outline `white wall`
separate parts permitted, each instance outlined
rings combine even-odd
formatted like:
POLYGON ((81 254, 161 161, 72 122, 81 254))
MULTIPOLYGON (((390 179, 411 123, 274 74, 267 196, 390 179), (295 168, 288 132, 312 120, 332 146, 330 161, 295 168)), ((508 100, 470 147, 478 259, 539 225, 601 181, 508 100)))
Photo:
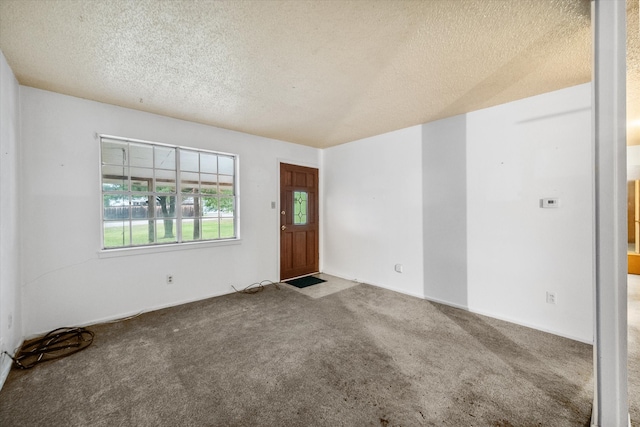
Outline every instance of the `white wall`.
POLYGON ((231 285, 242 286, 265 279, 276 280, 278 276, 278 211, 271 208, 271 202, 278 200, 278 159, 319 166, 319 151, 315 149, 80 99, 26 87, 21 87, 21 102, 23 173, 22 193, 23 199, 22 223, 25 231, 23 241, 23 265, 24 331, 26 336, 47 331, 57 327, 85 324, 231 292, 231 285), (99 144, 95 132, 240 154, 241 244, 107 258, 99 258, 100 238, 99 144), (175 284, 166 285, 165 276, 173 273, 175 284))
POLYGON ((586 84, 330 148, 323 151, 324 219, 324 272, 351 279, 355 279, 587 342, 592 342, 592 243, 593 233, 590 86, 586 84), (540 198, 559 197, 561 205, 556 209, 539 208, 540 198), (555 292, 557 302, 554 306, 546 302, 546 291, 555 292), (405 274, 393 272, 394 263, 404 263, 405 274))
POLYGON ((422 212, 422 178, 421 125, 329 148, 323 151, 323 170, 321 176, 324 197, 323 202, 323 271, 341 277, 361 281, 417 296, 423 297, 422 212), (403 264, 404 272, 399 274, 393 270, 397 263, 403 264))
POLYGON ((424 215, 423 219, 424 235, 424 293, 427 298, 467 308, 467 227, 466 118, 465 114, 423 125, 423 195, 424 215))
MULTIPOLYGON (((590 125, 590 86, 584 85, 448 119, 372 137, 320 151, 306 147, 172 119, 24 87, 20 89, 22 144, 22 277, 10 272, 22 283, 24 336, 44 332, 59 326, 85 324, 230 292, 230 287, 278 277, 278 211, 270 208, 271 201, 278 201, 278 159, 310 165, 321 165, 322 266, 324 272, 467 308, 471 310, 590 342, 592 312, 591 243, 592 239, 590 125), (108 258, 98 257, 100 237, 98 150, 97 132, 240 154, 242 243, 236 245, 108 258), (540 210, 538 204, 541 197, 560 197, 561 208, 540 210), (557 305, 545 304, 545 291, 556 292, 557 305), (175 285, 164 284, 168 272, 175 276, 175 285), (394 272, 396 262, 404 265, 404 273, 394 272)), ((17 156, 2 168, 2 177, 18 166, 17 156)), ((17 137, 6 137, 3 124, 3 141, 17 141, 17 137)))
MULTIPOLYGON (((19 180, 19 85, 3 54, 0 51, 0 343, 0 352, 7 351, 12 354, 22 341, 21 308, 19 283, 20 279, 19 204, 18 190, 19 180)), ((11 360, 5 356, 0 356, 0 387, 4 382, 11 366, 11 360)))
POLYGON ((466 114, 467 162, 468 283, 467 304, 472 310, 588 342, 592 340, 593 324, 592 303, 593 181, 591 145, 591 86, 586 84, 466 114), (541 209, 540 198, 555 197, 560 198, 560 207, 555 209, 541 209), (556 305, 546 303, 546 291, 556 292, 556 305))

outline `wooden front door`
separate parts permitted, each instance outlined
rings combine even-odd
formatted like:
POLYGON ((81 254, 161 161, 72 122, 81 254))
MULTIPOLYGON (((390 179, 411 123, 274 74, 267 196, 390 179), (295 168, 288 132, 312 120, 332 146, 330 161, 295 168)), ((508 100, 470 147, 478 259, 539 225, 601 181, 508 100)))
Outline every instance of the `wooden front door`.
POLYGON ((318 201, 318 169, 282 163, 280 167, 280 211, 280 236, 280 280, 284 280, 315 273, 319 271, 319 227, 318 214, 319 210, 318 201))

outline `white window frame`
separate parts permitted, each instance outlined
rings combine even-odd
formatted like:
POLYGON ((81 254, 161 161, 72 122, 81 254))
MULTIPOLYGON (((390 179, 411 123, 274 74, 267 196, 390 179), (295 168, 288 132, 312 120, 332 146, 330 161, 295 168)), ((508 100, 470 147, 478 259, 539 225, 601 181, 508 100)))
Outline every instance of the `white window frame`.
MULTIPOLYGON (((103 134, 97 134, 99 150, 100 216, 100 228, 101 244, 99 252, 100 256, 117 256, 133 252, 163 252, 168 250, 189 249, 221 245, 238 244, 240 240, 240 212, 239 155, 231 153, 210 150, 186 146, 182 146, 103 134), (127 190, 113 191, 105 191, 103 185, 103 169, 102 148, 103 140, 108 140, 120 142, 170 148, 175 150, 175 169, 176 185, 175 192, 163 193, 175 197, 175 226, 176 242, 157 242, 133 245, 130 236, 129 244, 125 246, 105 247, 105 221, 104 198, 105 194, 119 194, 132 196, 131 179, 131 171, 127 172, 128 182, 127 190), (233 179, 232 194, 227 197, 223 197, 218 191, 216 198, 229 198, 233 199, 233 219, 234 233, 233 237, 220 237, 212 239, 188 240, 183 240, 182 231, 182 197, 180 160, 182 150, 215 155, 233 159, 233 179)), ((154 196, 160 195, 155 188, 151 188, 145 193, 154 196)), ((131 237, 133 218, 129 217, 129 232, 131 237)), ((158 169, 154 162, 153 168, 154 174, 158 169)), ((198 214, 201 225, 204 217, 198 214)), ((207 197, 207 195, 198 193, 198 197, 207 197)), ((153 221, 163 220, 154 216, 153 221)), ((131 162, 127 158, 127 168, 131 162)), ((218 221, 222 218, 218 212, 218 221)), ((215 172, 219 178, 220 171, 215 172)))

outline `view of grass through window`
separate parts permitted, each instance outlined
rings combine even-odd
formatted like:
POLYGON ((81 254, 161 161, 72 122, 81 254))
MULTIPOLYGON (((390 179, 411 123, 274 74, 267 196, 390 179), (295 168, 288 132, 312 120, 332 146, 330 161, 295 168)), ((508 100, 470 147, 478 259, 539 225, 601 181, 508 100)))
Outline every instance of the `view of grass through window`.
POLYGON ((226 239, 232 239, 237 237, 236 155, 108 137, 101 137, 101 156, 103 215, 103 244, 104 249, 226 239))

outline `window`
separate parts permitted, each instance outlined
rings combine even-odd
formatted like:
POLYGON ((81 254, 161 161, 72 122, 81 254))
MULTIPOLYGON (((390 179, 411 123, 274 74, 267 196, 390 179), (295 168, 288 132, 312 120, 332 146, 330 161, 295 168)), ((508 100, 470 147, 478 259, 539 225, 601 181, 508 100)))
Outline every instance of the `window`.
POLYGON ((101 148, 101 174, 103 213, 103 248, 108 249, 165 244, 232 239, 237 238, 237 155, 102 136, 100 140, 101 148))
POLYGON ((307 205, 308 197, 307 192, 299 191, 294 191, 294 197, 293 195, 294 203, 294 212, 293 219, 294 225, 307 225, 307 205))

